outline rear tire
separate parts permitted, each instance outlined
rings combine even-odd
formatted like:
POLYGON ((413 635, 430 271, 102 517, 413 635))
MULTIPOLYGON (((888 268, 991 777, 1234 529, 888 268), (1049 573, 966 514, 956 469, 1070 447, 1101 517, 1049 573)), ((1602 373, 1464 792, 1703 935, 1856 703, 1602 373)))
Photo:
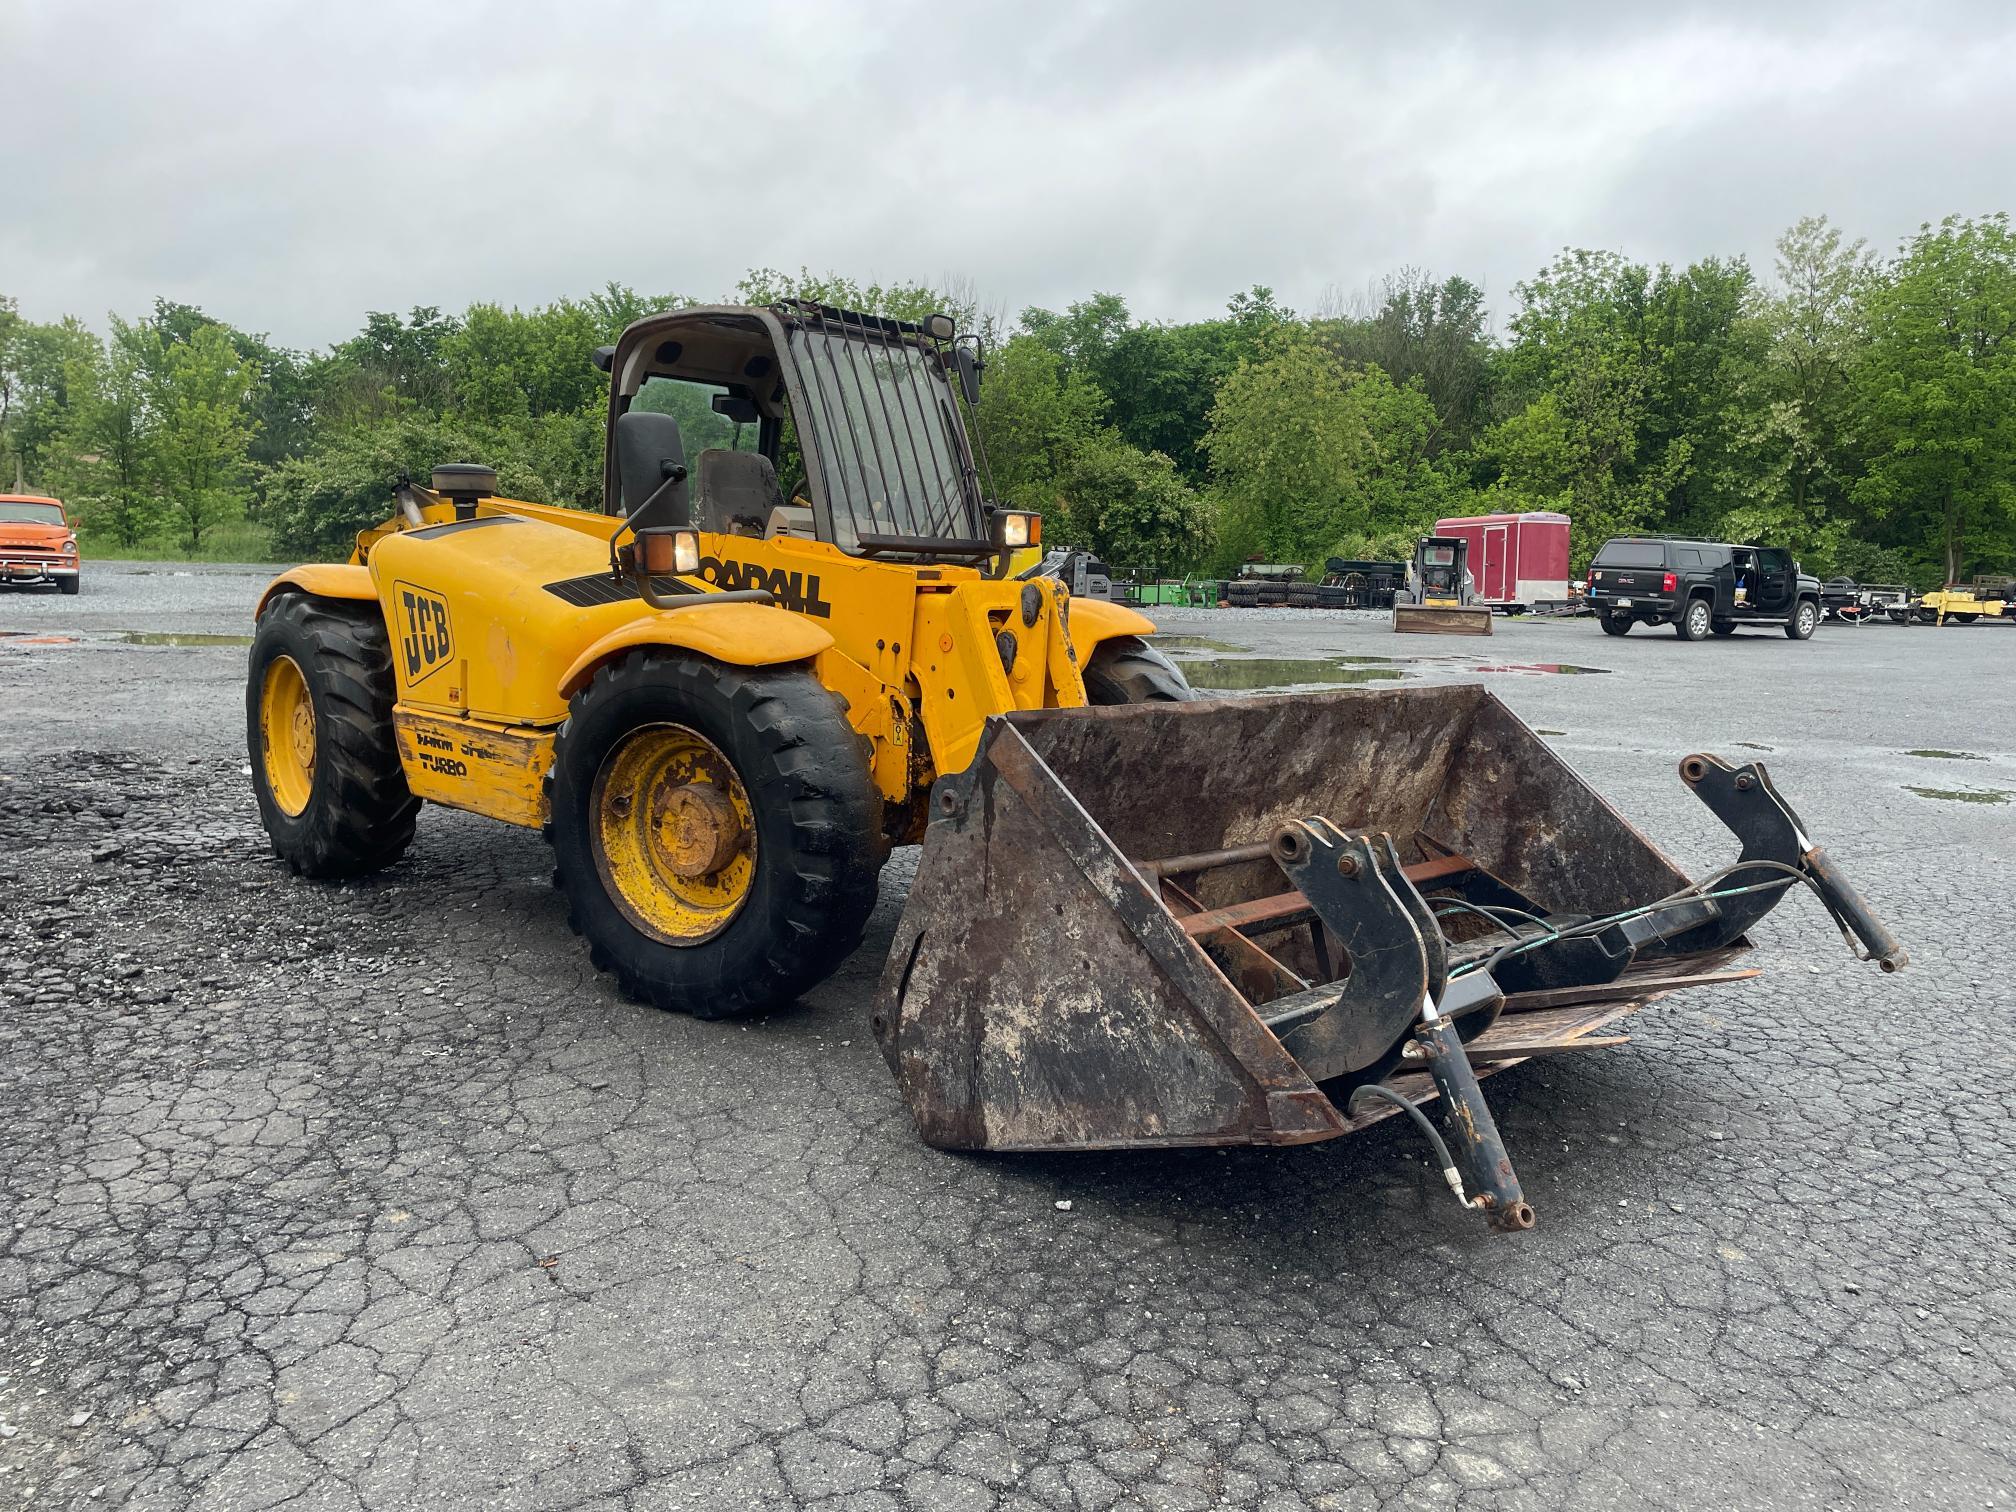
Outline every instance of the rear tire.
POLYGON ((1088 699, 1094 705, 1114 705, 1156 702, 1187 702, 1198 698, 1179 668, 1162 652, 1136 636, 1120 636, 1099 643, 1082 672, 1088 699))
POLYGON ((260 617, 248 661, 247 734, 255 797, 273 849, 297 874, 320 879, 352 877, 381 869, 398 860, 412 840, 420 803, 409 790, 393 736, 394 681, 389 641, 378 607, 288 593, 277 596, 260 617), (284 723, 273 700, 292 700, 284 723))
POLYGON ((1788 638, 1798 641, 1809 640, 1814 633, 1819 618, 1817 605, 1811 600, 1802 600, 1796 606, 1793 616, 1784 626, 1784 633, 1788 638))
POLYGON ((1630 617, 1603 613, 1599 617, 1599 622, 1604 633, 1608 635, 1620 637, 1629 634, 1632 624, 1630 617))
POLYGON ((1698 597, 1688 601, 1674 623, 1675 634, 1681 639, 1692 642, 1704 640, 1710 634, 1712 626, 1712 609, 1707 599, 1698 597))
MULTIPOLYGON (((556 743, 548 787, 557 882, 567 898, 570 925, 589 942, 591 959, 637 1000, 704 1019, 722 1018, 787 1004, 827 977, 857 948, 877 895, 878 873, 886 853, 881 831, 882 805, 861 746, 838 700, 808 672, 795 668, 739 668, 652 647, 607 665, 574 697, 556 743), (609 836, 627 831, 632 808, 611 809, 611 784, 636 741, 664 733, 698 738, 727 768, 673 789, 666 769, 646 788, 658 813, 668 792, 726 788, 748 812, 732 854, 710 873, 675 876, 630 864, 611 852, 609 836), (710 922, 674 929, 654 900, 684 906, 676 887, 720 893, 717 881, 733 895, 710 922)), ((655 856, 662 842, 646 838, 642 853, 655 856)), ((635 828, 649 836, 664 827, 656 820, 635 828)))

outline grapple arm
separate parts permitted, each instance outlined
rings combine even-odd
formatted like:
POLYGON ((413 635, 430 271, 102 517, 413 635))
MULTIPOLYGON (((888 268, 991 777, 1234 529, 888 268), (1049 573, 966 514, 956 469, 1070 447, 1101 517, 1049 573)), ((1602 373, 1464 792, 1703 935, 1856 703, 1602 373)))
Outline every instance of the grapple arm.
POLYGON ((1908 963, 1908 953, 1821 847, 1809 840, 1803 823, 1775 788, 1761 762, 1733 766, 1710 754, 1695 754, 1680 763, 1680 776, 1695 794, 1742 842, 1741 860, 1713 888, 1719 916, 1641 952, 1647 956, 1681 955, 1723 947, 1740 938, 1802 880, 1812 886, 1852 949, 1860 942, 1858 954, 1892 973, 1908 963))

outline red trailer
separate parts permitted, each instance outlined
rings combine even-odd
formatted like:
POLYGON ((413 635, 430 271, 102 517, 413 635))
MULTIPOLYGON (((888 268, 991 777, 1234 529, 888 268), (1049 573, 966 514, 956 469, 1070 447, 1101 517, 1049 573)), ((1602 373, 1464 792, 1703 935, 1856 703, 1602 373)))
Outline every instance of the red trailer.
POLYGON ((1565 602, 1569 597, 1569 516, 1556 512, 1537 511, 1441 519, 1435 526, 1436 535, 1464 537, 1469 543, 1468 556, 1477 602, 1497 607, 1530 607, 1543 602, 1565 602))

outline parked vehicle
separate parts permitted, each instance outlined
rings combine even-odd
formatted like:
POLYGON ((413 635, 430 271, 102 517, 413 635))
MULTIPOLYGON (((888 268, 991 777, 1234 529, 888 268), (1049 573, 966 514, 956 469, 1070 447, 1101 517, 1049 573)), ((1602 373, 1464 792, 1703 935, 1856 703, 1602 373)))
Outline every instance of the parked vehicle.
POLYGON ((1861 584, 1850 578, 1829 579, 1822 589, 1823 611, 1826 617, 1850 624, 1868 623, 1886 617, 1894 623, 1902 624, 1908 621, 1916 595, 1908 586, 1899 584, 1861 584))
POLYGON ((0 581, 23 585, 54 583, 64 595, 76 595, 81 587, 80 562, 75 533, 61 501, 51 497, 22 494, 0 494, 0 581))
POLYGON ((1920 596, 1913 607, 1920 622, 1942 626, 1948 623, 1966 625, 1984 617, 1998 619, 2011 613, 2011 605, 2005 598, 1984 596, 1972 587, 1949 586, 1920 596))
POLYGON ((1346 608, 1391 609, 1396 592, 1405 584, 1407 563, 1372 559, 1348 559, 1332 556, 1326 560, 1320 600, 1323 607, 1346 608))
POLYGON ((1558 604, 1569 600, 1570 554, 1570 521, 1567 515, 1547 510, 1439 519, 1434 535, 1464 539, 1468 544, 1468 560, 1475 587, 1474 603, 1515 612, 1543 603, 1558 604))
POLYGON ((1809 639, 1822 616, 1819 580, 1802 572, 1787 549, 1644 537, 1617 537, 1605 542, 1594 557, 1588 579, 1588 598, 1606 634, 1624 636, 1634 624, 1670 624, 1681 639, 1699 641, 1711 634, 1725 637, 1746 626, 1778 626, 1795 641, 1809 639))

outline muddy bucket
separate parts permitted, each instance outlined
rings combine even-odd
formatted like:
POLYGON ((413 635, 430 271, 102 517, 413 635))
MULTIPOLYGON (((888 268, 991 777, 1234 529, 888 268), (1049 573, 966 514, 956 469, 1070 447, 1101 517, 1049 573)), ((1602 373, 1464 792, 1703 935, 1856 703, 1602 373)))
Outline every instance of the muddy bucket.
MULTIPOLYGON (((941 1147, 1008 1151, 1308 1142, 1334 1137, 1441 1091, 1460 1124, 1481 1115, 1480 1170, 1504 1163, 1485 1109, 1457 1107, 1461 1081, 1525 1057, 1595 1042, 1614 1019, 1674 986, 1732 979, 1722 967, 1745 946, 1741 931, 1783 894, 1808 843, 1758 767, 1690 756, 1681 776, 1743 839, 1748 869, 1716 874, 1722 897, 1707 897, 1497 699, 1476 685, 1020 713, 990 721, 973 766, 937 783, 923 853, 877 998, 874 1029, 925 1140, 941 1147)), ((1845 909, 1862 907, 1825 866, 1845 909)))
POLYGON ((1393 610, 1392 629, 1399 633, 1410 633, 1490 636, 1493 632, 1493 612, 1487 605, 1443 606, 1426 604, 1396 603, 1393 610))

